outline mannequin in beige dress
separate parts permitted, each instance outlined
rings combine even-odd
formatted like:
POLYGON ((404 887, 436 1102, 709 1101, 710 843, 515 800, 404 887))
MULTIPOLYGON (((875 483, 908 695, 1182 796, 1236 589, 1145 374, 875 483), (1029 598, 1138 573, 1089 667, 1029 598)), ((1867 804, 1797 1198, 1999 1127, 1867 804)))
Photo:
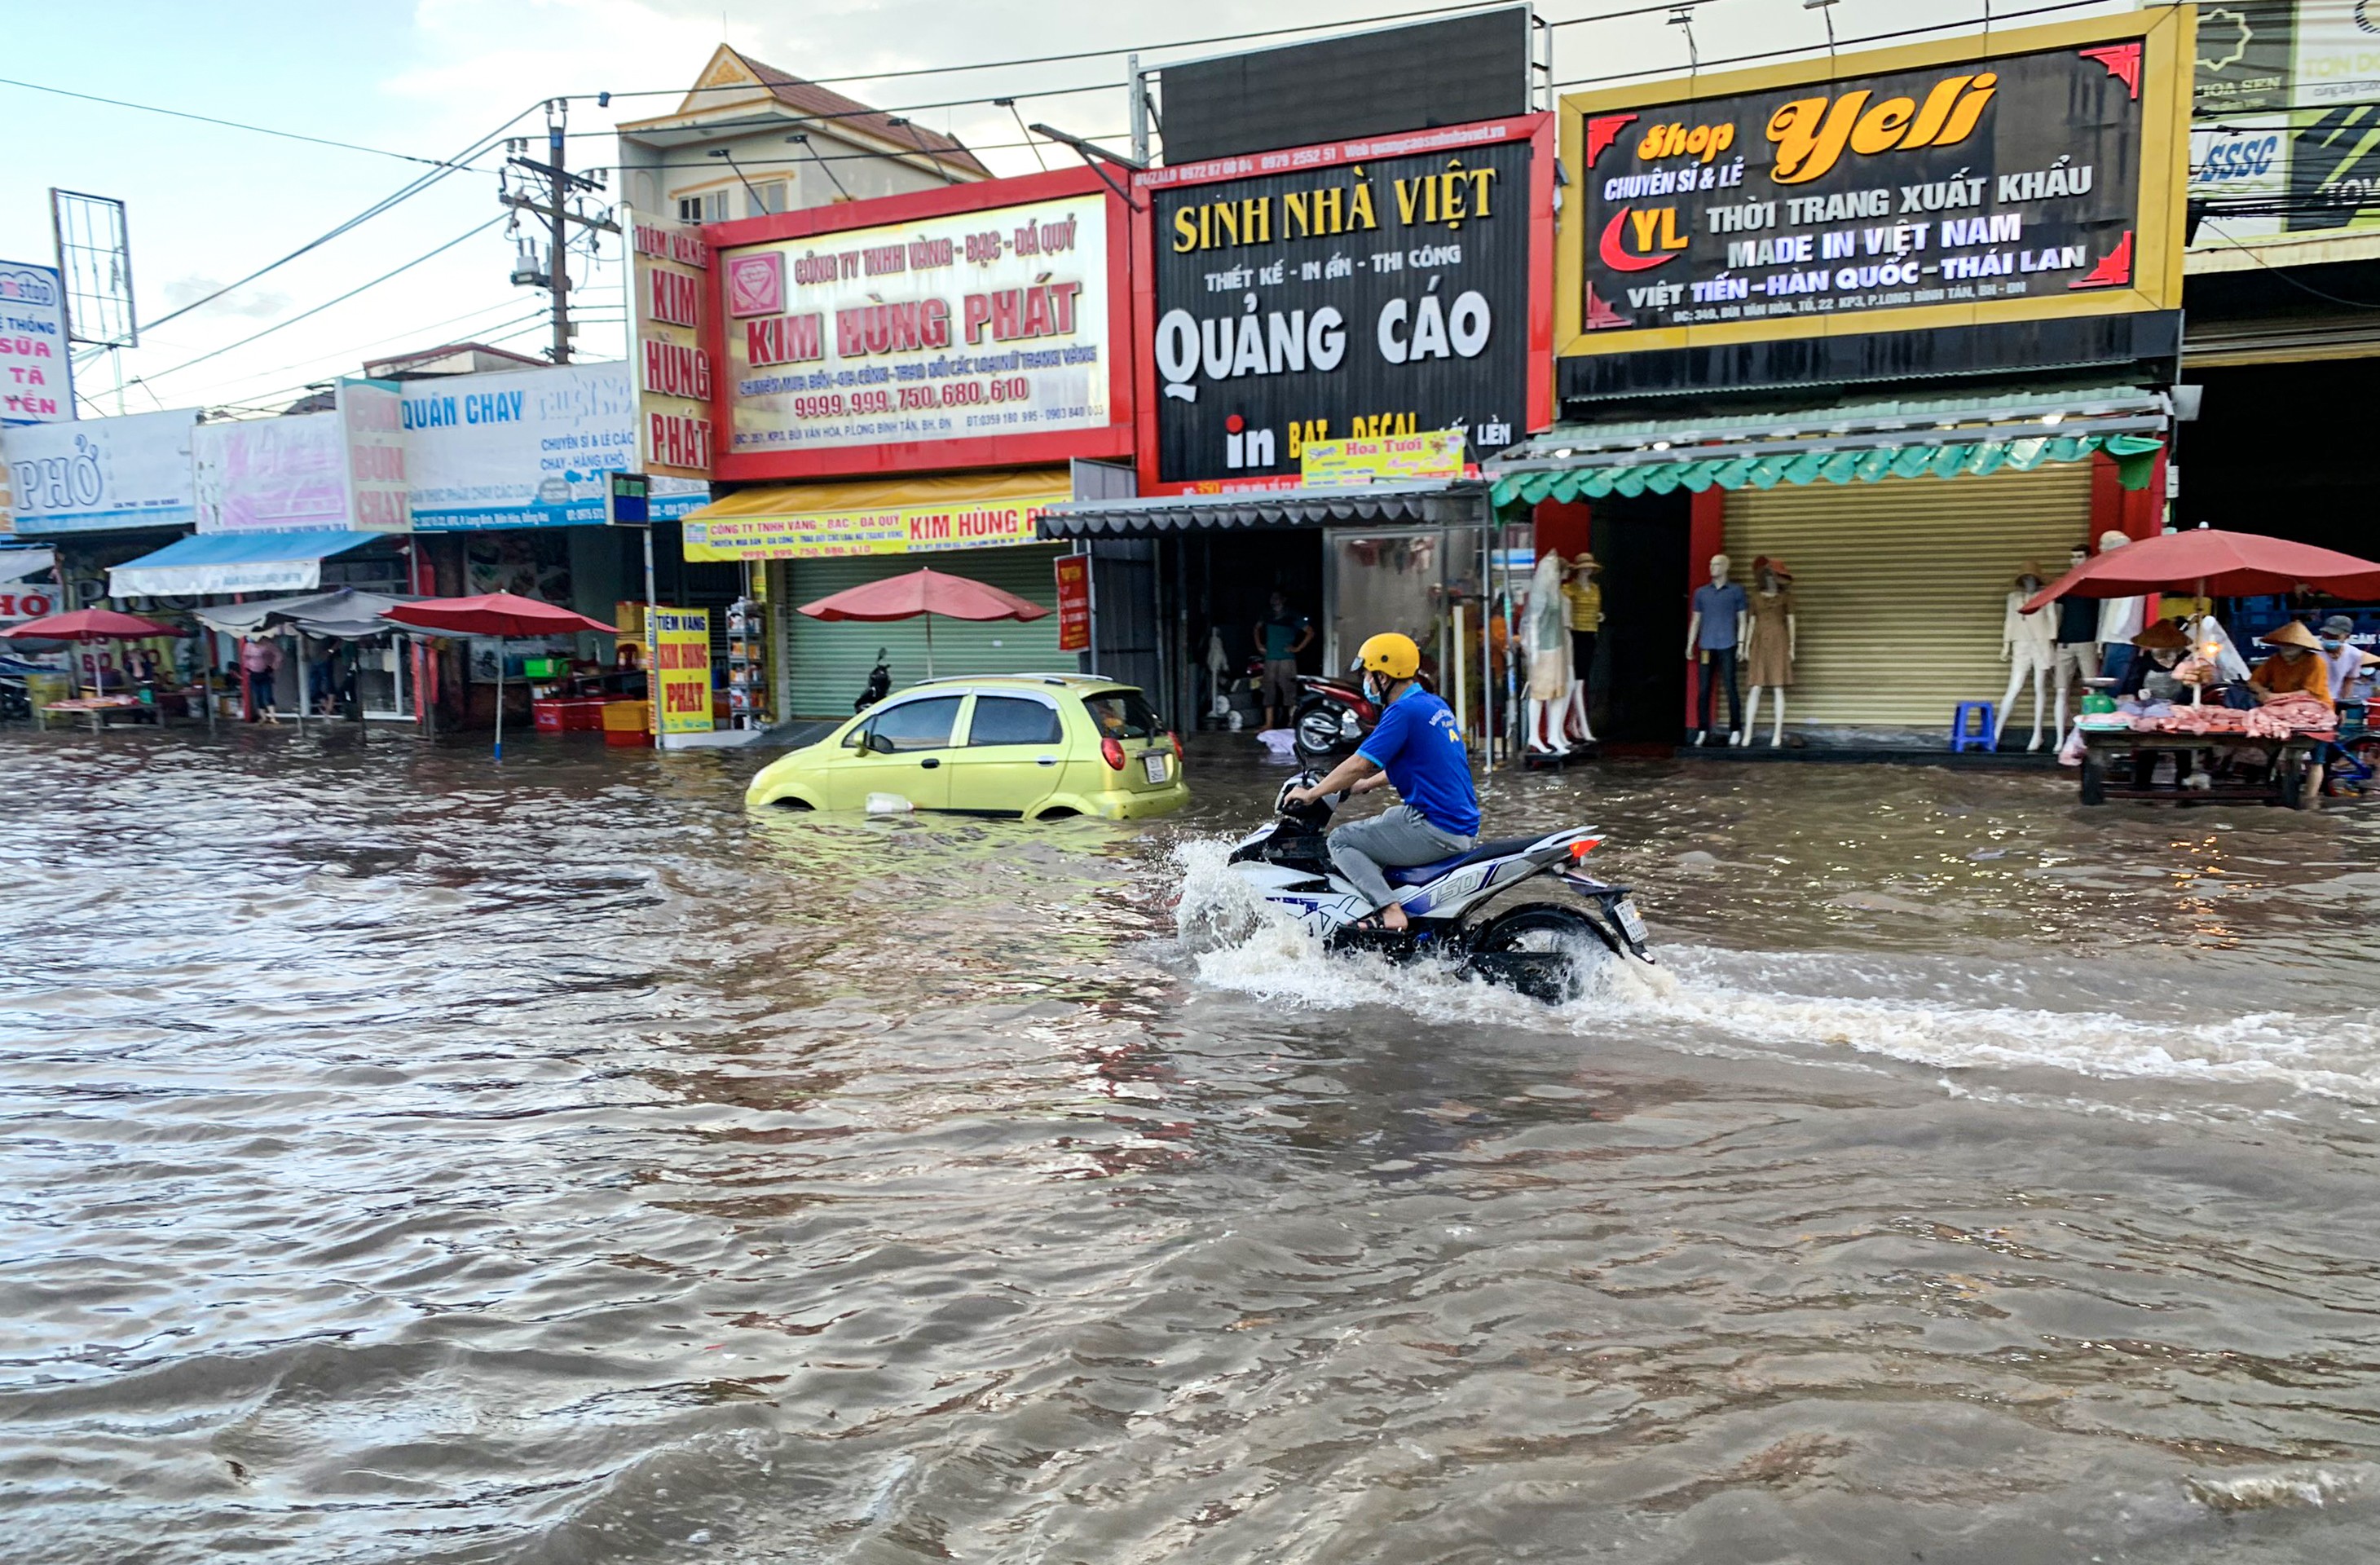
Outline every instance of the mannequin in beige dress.
POLYGON ((1747 654, 1749 694, 1745 723, 1734 742, 1748 746, 1757 723, 1763 690, 1768 690, 1775 706, 1770 747, 1781 746, 1786 710, 1785 691, 1792 682, 1793 665, 1798 654, 1796 609, 1791 588, 1792 576, 1782 561, 1763 555, 1754 561, 1755 589, 1749 599, 1751 612, 1747 654))

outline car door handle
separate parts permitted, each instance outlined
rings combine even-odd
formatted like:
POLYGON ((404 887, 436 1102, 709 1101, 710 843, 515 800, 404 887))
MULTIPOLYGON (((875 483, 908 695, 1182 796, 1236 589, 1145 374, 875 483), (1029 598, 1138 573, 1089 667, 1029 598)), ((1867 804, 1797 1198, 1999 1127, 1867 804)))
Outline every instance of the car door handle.
POLYGON ((919 764, 922 769, 936 769, 942 763, 939 758, 929 757, 921 760, 919 764))
POLYGON ((1036 765, 1046 767, 1055 767, 1058 763, 1057 758, 1051 757, 1037 758, 1036 765))

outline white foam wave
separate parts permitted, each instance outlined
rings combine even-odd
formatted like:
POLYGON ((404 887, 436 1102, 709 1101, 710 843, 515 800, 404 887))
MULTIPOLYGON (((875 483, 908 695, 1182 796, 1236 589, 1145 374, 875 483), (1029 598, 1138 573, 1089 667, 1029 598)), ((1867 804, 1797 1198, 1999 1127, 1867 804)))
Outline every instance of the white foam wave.
MULTIPOLYGON (((1377 958, 1329 954, 1293 920, 1264 904, 1227 867, 1228 845, 1199 841, 1174 851, 1184 878, 1176 924, 1197 982, 1213 989, 1246 994, 1281 1006, 1322 1010, 1388 1004, 1433 1021, 1558 1028, 1706 1051, 1729 1041, 1809 1056, 1859 1054, 1952 1070, 2055 1069, 2089 1076, 2254 1085, 2380 1105, 2380 1026, 2366 1015, 2315 1016, 2274 1010, 2185 1024, 2105 1012, 1967 1002, 1935 971, 1905 973, 1894 995, 1891 964, 1863 963, 1857 996, 1786 992, 1729 977, 1778 966, 1779 956, 1656 944, 1658 967, 1597 953, 1584 995, 1560 1007, 1546 1007, 1512 991, 1427 964, 1392 965, 1377 958)), ((1784 955, 1805 974, 1823 970, 1824 955, 1784 955)))

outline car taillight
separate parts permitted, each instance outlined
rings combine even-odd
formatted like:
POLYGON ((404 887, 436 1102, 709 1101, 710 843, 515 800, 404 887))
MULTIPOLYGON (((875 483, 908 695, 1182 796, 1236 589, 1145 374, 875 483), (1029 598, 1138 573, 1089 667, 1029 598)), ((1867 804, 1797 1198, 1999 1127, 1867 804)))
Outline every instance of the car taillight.
POLYGON ((1100 746, 1101 753, 1107 767, 1120 773, 1125 770, 1126 759, 1121 744, 1115 737, 1103 737, 1100 746))
POLYGON ((1171 743, 1176 761, 1180 762, 1185 759, 1183 743, 1178 733, 1169 732, 1167 735, 1171 743))

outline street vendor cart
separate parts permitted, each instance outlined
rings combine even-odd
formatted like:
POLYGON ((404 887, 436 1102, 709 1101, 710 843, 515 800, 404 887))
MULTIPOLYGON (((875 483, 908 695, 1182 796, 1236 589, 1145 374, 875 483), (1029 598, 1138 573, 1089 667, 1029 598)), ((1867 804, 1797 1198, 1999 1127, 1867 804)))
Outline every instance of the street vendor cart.
MULTIPOLYGON (((2205 707, 2202 687, 2190 706, 2155 718, 2110 712, 2085 716, 2077 726, 2082 749, 2081 799, 2087 806, 2117 798, 2278 804, 2303 808, 2316 804, 2308 776, 2338 736, 2337 730, 2256 720, 2262 715, 2205 707)), ((2022 613, 2038 613, 2062 597, 2107 598, 2185 591, 2200 599, 2318 590, 2339 595, 2380 595, 2380 564, 2311 545, 2203 527, 2137 540, 2126 547, 2101 552, 2046 588, 2022 606, 2022 613)))
POLYGON ((2135 731, 2130 727, 2095 727, 2083 724, 2080 802, 2090 807, 2118 799, 2196 803, 2268 804, 2301 809, 2313 804, 2306 786, 2310 768, 2320 759, 2333 734, 2306 734, 2280 739, 2240 734, 2198 734, 2135 731))

